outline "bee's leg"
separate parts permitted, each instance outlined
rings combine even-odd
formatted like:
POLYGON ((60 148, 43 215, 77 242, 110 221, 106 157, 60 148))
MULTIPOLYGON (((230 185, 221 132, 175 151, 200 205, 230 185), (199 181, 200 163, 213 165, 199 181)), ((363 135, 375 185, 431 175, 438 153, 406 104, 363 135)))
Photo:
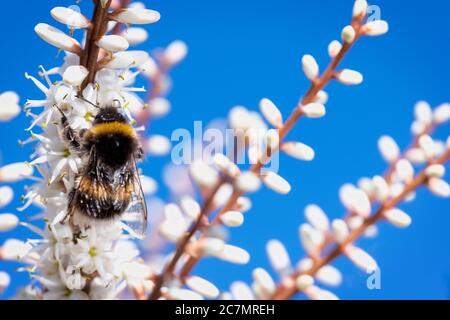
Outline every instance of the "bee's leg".
POLYGON ((136 150, 134 154, 134 157, 135 159, 140 161, 141 160, 144 158, 144 151, 142 146, 140 145, 139 145, 136 150))

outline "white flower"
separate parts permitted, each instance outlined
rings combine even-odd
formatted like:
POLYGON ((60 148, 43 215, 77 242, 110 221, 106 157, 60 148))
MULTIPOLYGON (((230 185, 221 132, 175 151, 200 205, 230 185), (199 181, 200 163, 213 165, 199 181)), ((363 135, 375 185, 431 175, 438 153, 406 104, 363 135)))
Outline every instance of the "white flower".
POLYGON ((152 10, 141 8, 125 8, 118 11, 111 17, 116 21, 126 24, 148 24, 157 22, 160 18, 159 12, 152 10))
POLYGON ((18 162, 19 163, 14 163, 6 165, 0 168, 0 181, 5 182, 15 182, 30 177, 33 173, 33 168, 28 165, 27 164, 18 162))
POLYGON ((187 45, 182 41, 178 40, 169 44, 165 50, 164 51, 163 56, 166 63, 170 66, 176 65, 180 62, 186 57, 188 50, 187 45))
POLYGON ((40 23, 35 26, 35 31, 42 39, 48 43, 66 51, 74 53, 80 53, 81 49, 80 45, 77 40, 67 35, 63 32, 56 28, 44 23, 40 23))
POLYGON ((303 71, 309 80, 313 80, 317 78, 319 74, 319 67, 315 59, 312 55, 304 55, 302 58, 302 65, 303 71))

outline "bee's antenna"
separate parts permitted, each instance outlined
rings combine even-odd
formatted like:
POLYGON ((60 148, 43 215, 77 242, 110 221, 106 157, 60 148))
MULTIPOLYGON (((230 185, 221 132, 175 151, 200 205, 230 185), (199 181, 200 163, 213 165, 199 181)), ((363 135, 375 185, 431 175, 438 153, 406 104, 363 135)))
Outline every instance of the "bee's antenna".
POLYGON ((77 95, 77 99, 78 98, 88 103, 96 108, 100 109, 100 107, 99 106, 84 98, 83 96, 77 95))
POLYGON ((54 106, 52 107, 54 107, 61 113, 64 118, 65 116, 65 114, 64 113, 56 103, 52 105, 54 106))
POLYGON ((121 103, 119 99, 114 99, 113 102, 113 106, 118 106, 119 108, 122 107, 121 103))

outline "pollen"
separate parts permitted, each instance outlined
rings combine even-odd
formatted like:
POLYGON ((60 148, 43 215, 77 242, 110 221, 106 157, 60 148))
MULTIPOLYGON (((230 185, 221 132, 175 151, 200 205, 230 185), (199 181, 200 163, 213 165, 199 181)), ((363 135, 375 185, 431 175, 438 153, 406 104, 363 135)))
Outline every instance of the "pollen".
POLYGON ((66 159, 67 158, 71 155, 71 153, 69 149, 67 147, 65 150, 64 148, 63 155, 66 159))
POLYGON ((94 257, 97 255, 97 250, 96 248, 92 246, 92 248, 91 246, 88 252, 89 256, 94 257))
POLYGON ((90 112, 86 112, 85 116, 84 114, 84 119, 89 122, 92 121, 93 117, 93 114, 90 112))

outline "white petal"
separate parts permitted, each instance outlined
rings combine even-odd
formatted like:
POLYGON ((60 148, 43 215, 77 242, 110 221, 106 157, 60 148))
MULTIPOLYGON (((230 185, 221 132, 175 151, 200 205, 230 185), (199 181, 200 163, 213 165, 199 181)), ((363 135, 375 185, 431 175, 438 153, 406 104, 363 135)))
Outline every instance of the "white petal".
POLYGON ((212 168, 203 162, 199 161, 195 161, 189 168, 189 171, 192 177, 196 183, 203 187, 212 187, 217 181, 219 177, 217 171, 216 171, 212 168))
POLYGON ((185 42, 178 40, 173 42, 168 45, 164 52, 164 56, 165 60, 168 64, 172 66, 179 63, 180 62, 185 58, 188 52, 188 48, 185 42))
POLYGON ((10 230, 14 228, 18 225, 19 221, 18 217, 16 215, 8 213, 2 213, 4 214, 0 214, 0 232, 2 232, 10 230))
POLYGON ((328 52, 330 57, 333 58, 337 56, 340 51, 342 47, 342 45, 339 41, 335 40, 334 40, 329 44, 328 48, 328 52))
POLYGON ((149 137, 148 138, 146 142, 146 151, 150 154, 156 156, 161 156, 165 155, 169 153, 171 149, 171 144, 170 140, 166 137, 161 135, 153 135, 149 137))
POLYGON ((376 262, 368 253, 361 249, 353 246, 347 246, 345 249, 345 253, 350 260, 358 267, 364 271, 369 273, 375 271, 378 267, 376 262))
POLYGON ((56 7, 51 10, 51 14, 54 19, 73 28, 87 28, 89 25, 89 20, 85 17, 79 12, 70 8, 64 7, 56 7))
POLYGON ((286 142, 281 145, 281 150, 285 152, 287 154, 297 159, 301 160, 310 161, 314 159, 315 153, 313 149, 307 145, 299 142, 286 142))
POLYGON ((138 67, 140 66, 149 60, 149 56, 147 52, 143 51, 132 51, 128 51, 118 52, 114 54, 112 60, 107 63, 105 67, 113 69, 124 69, 132 67, 138 67))
POLYGON ((170 111, 171 107, 171 106, 170 102, 166 99, 162 97, 152 99, 149 103, 148 108, 152 116, 156 117, 160 117, 164 116, 170 111))
POLYGON ((140 179, 140 180, 144 194, 146 195, 150 195, 156 193, 157 189, 158 189, 158 185, 155 179, 152 178, 148 176, 142 176, 141 174, 140 179))
POLYGON ((75 86, 80 86, 84 80, 87 76, 89 72, 84 66, 76 65, 72 66, 70 66, 65 70, 63 74, 63 78, 64 82, 70 85, 75 86))
POLYGON ((429 190, 434 194, 438 196, 446 198, 450 197, 450 188, 449 184, 445 181, 439 178, 430 178, 428 181, 427 185, 429 190))
POLYGON ((433 119, 433 115, 432 110, 430 106, 427 102, 423 101, 419 101, 415 106, 414 112, 415 114, 416 120, 417 120, 427 125, 431 123, 433 119))
POLYGON ((317 78, 319 74, 319 67, 315 59, 312 55, 304 55, 302 58, 302 63, 303 71, 309 80, 313 80, 317 78))
POLYGON ((302 111, 305 115, 306 117, 313 118, 318 118, 322 117, 326 114, 326 110, 324 105, 320 103, 314 102, 316 103, 311 103, 304 106, 302 106, 302 111))
POLYGON ((204 298, 199 294, 193 291, 186 289, 178 288, 174 288, 170 289, 168 293, 169 297, 174 300, 203 300, 204 298))
POLYGON ((265 98, 260 101, 259 107, 261 112, 267 121, 272 125, 277 128, 280 128, 283 124, 283 120, 282 115, 280 111, 272 101, 266 98, 265 98))
POLYGON ((11 91, 6 91, 0 95, 0 121, 9 121, 15 117, 20 113, 21 109, 18 103, 19 103, 19 97, 15 92, 11 91))
POLYGON ((201 243, 202 250, 204 255, 217 256, 219 256, 223 251, 225 247, 225 242, 221 239, 208 237, 202 240, 201 243))
POLYGON ((253 293, 250 288, 246 283, 239 281, 237 281, 231 284, 230 290, 233 297, 237 300, 254 300, 254 296, 253 293))
POLYGON ((336 76, 337 80, 344 84, 349 85, 357 85, 363 82, 363 75, 357 71, 352 70, 348 69, 344 69, 335 74, 337 75, 336 76))
POLYGON ((218 257, 223 260, 233 263, 238 264, 247 264, 250 259, 250 257, 249 253, 245 250, 239 247, 231 245, 225 245, 223 249, 223 250, 218 257))
POLYGON ((315 274, 316 279, 324 284, 331 286, 338 286, 341 284, 342 280, 342 275, 340 271, 334 267, 330 265, 325 265, 317 271, 316 276, 315 274))
POLYGON ((262 180, 266 186, 272 190, 281 194, 286 194, 290 192, 291 188, 291 187, 288 181, 287 181, 282 177, 275 173, 268 171, 270 172, 263 173, 262 176, 262 180))
POLYGON ((313 204, 309 204, 305 209, 305 216, 308 222, 316 229, 320 231, 325 232, 329 230, 329 225, 330 223, 328 218, 324 211, 318 206, 313 204))
POLYGON ((230 183, 226 183, 221 185, 214 196, 213 202, 216 207, 221 207, 225 205, 227 203, 231 196, 234 190, 233 191, 233 187, 230 183))
POLYGON ((276 240, 271 240, 266 244, 266 249, 268 257, 272 266, 277 272, 281 272, 285 271, 291 267, 291 263, 290 260, 289 255, 285 247, 280 241, 276 240))
POLYGON ((425 135, 421 135, 418 141, 419 143, 420 148, 423 150, 427 158, 433 158, 436 154, 435 144, 432 138, 428 135, 424 134, 425 135))
POLYGON ((34 170, 33 171, 33 167, 21 162, 17 162, 19 163, 14 163, 7 165, 4 166, 0 168, 0 181, 5 182, 15 182, 26 178, 32 175, 34 170))
POLYGON ((9 204, 12 200, 14 196, 14 193, 12 188, 8 186, 4 186, 0 187, 0 208, 5 206, 9 204))
POLYGON ((97 45, 101 48, 107 51, 112 52, 117 52, 124 51, 128 49, 129 45, 128 41, 123 37, 118 35, 105 35, 97 41, 97 45))
POLYGON ((237 188, 243 192, 256 192, 260 187, 261 183, 259 178, 255 173, 249 171, 242 173, 236 180, 236 184, 237 188))
POLYGON ((146 41, 148 37, 148 33, 144 28, 136 27, 129 27, 122 32, 121 36, 125 38, 128 41, 129 45, 137 45, 146 41))
POLYGON ((393 138, 389 136, 385 135, 378 140, 378 147, 383 158, 388 162, 393 162, 397 160, 399 158, 400 154, 400 150, 397 144, 393 138))
POLYGON ((228 211, 221 215, 220 218, 223 224, 229 227, 237 227, 242 225, 244 221, 244 217, 241 212, 237 211, 228 211))
POLYGON ((400 159, 400 160, 396 162, 395 169, 395 171, 399 179, 402 181, 408 182, 412 180, 414 176, 414 169, 412 165, 408 160, 404 159, 400 159))
POLYGON ((408 150, 406 154, 406 158, 410 161, 415 164, 424 164, 422 163, 426 162, 427 158, 424 152, 421 148, 412 148, 408 150))
POLYGON ((349 234, 349 230, 347 224, 344 220, 338 219, 336 219, 332 221, 332 232, 335 239, 338 243, 342 243, 347 238, 349 234))
POLYGON ((353 17, 355 18, 359 18, 366 15, 368 4, 366 0, 356 0, 353 7, 353 17))
POLYGON ((354 41, 356 34, 355 30, 352 26, 348 25, 349 26, 344 27, 341 33, 342 40, 346 43, 350 43, 354 41))
POLYGON ((48 43, 66 51, 76 53, 80 52, 80 45, 78 41, 56 28, 44 23, 40 23, 35 26, 35 31, 42 39, 48 43))
POLYGON ((194 291, 208 298, 214 298, 218 297, 219 293, 219 291, 216 286, 215 286, 210 282, 204 279, 197 276, 189 276, 186 280, 186 285, 194 291))
POLYGON ((384 215, 387 221, 400 228, 404 228, 409 226, 410 225, 412 220, 410 216, 401 210, 396 208, 394 208, 388 210, 384 212, 384 215))
POLYGON ((377 36, 382 35, 388 32, 389 28, 389 26, 387 22, 382 20, 377 20, 369 22, 363 26, 363 30, 366 35, 373 36, 377 36))
POLYGON ((382 202, 386 200, 389 196, 390 192, 389 191, 389 186, 384 178, 380 176, 377 176, 373 177, 372 182, 374 187, 376 198, 378 201, 382 202))
POLYGON ((147 9, 139 8, 126 8, 120 10, 112 16, 113 20, 126 24, 147 24, 154 23, 160 20, 160 13, 156 11, 147 9))

